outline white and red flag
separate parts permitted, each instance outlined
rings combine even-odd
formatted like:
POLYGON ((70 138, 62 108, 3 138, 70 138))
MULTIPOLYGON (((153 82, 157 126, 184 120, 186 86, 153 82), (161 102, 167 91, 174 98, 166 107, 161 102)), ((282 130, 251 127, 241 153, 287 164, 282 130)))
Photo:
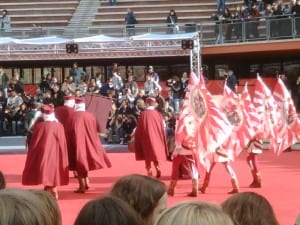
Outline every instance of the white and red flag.
POLYGON ((258 132, 259 128, 260 121, 259 116, 253 103, 250 95, 248 89, 248 83, 246 83, 242 92, 241 97, 243 106, 247 113, 251 122, 253 128, 255 132, 254 136, 256 136, 257 132, 258 132))
POLYGON ((214 101, 211 95, 204 85, 204 79, 195 79, 196 75, 192 73, 190 79, 183 105, 182 111, 176 126, 175 137, 178 142, 182 141, 184 133, 184 116, 193 116, 196 125, 197 125, 198 132, 197 148, 199 152, 200 158, 210 152, 215 152, 216 149, 223 144, 226 139, 231 135, 232 127, 225 116, 220 110, 214 101))
POLYGON ((299 138, 300 132, 300 122, 298 118, 296 110, 290 93, 286 87, 281 79, 277 79, 277 82, 274 89, 273 94, 275 100, 278 106, 281 117, 279 127, 278 136, 280 136, 282 140, 281 142, 277 143, 277 146, 274 146, 275 152, 277 154, 279 154, 287 148, 296 143, 299 138))
POLYGON ((257 134, 258 138, 263 139, 270 139, 270 150, 277 152, 276 146, 282 142, 282 138, 278 134, 279 130, 279 126, 281 118, 278 106, 270 90, 263 81, 259 75, 257 77, 254 94, 253 103, 255 107, 258 114, 259 121, 257 134))
POLYGON ((221 147, 225 150, 232 151, 235 156, 239 155, 240 152, 246 147, 248 143, 253 137, 255 133, 254 129, 249 116, 244 106, 242 99, 241 99, 225 85, 224 88, 224 92, 220 107, 222 111, 225 115, 231 124, 233 128, 232 133, 226 141, 221 147))

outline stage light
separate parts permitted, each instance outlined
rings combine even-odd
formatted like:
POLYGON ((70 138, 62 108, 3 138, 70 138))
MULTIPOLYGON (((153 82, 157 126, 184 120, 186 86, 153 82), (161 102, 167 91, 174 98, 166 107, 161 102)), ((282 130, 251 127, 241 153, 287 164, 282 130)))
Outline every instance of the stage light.
POLYGON ((66 45, 66 51, 68 54, 75 53, 77 54, 78 52, 78 44, 73 43, 69 43, 67 44, 66 45))
POLYGON ((182 39, 181 44, 182 49, 193 49, 194 47, 194 41, 192 40, 183 40, 182 39))

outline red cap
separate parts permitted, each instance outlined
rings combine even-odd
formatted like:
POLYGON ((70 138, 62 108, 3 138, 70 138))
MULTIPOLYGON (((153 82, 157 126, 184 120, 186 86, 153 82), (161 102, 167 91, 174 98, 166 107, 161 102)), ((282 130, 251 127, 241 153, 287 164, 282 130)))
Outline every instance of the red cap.
POLYGON ((85 99, 83 98, 75 98, 75 104, 78 104, 85 103, 85 99))
POLYGON ((64 99, 65 101, 70 100, 74 100, 75 98, 76 97, 71 95, 69 96, 64 96, 64 99))
POLYGON ((46 104, 48 105, 44 105, 41 110, 42 112, 42 113, 46 114, 50 114, 54 112, 54 106, 51 104, 46 104))
POLYGON ((146 104, 152 105, 152 104, 156 103, 156 99, 153 97, 148 97, 146 100, 146 104))

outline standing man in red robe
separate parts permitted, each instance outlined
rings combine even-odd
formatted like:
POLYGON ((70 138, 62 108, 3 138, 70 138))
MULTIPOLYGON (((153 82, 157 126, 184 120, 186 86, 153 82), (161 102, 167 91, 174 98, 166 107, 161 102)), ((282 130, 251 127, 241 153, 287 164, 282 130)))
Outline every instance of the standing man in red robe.
POLYGON ((145 164, 148 176, 152 176, 151 162, 153 162, 154 166, 156 170, 156 176, 158 179, 161 175, 161 171, 159 165, 159 161, 166 160, 166 156, 168 151, 167 146, 163 117, 160 112, 156 109, 157 103, 155 98, 149 97, 146 100, 146 104, 148 105, 147 109, 141 113, 137 126, 135 133, 135 152, 136 160, 145 160, 145 164))
POLYGON ((22 185, 36 185, 43 184, 45 190, 52 194, 54 197, 58 198, 56 186, 67 185, 69 182, 69 173, 67 147, 63 125, 55 118, 53 105, 45 105, 42 109, 42 113, 43 121, 36 124, 32 134, 31 140, 28 144, 28 152, 22 178, 22 185))
POLYGON ((75 169, 75 165, 72 163, 75 162, 75 155, 72 155, 70 150, 71 146, 72 137, 69 133, 70 129, 69 128, 71 119, 74 113, 75 100, 75 96, 64 96, 64 104, 63 106, 59 106, 55 108, 55 115, 59 122, 61 122, 64 128, 65 132, 66 139, 67 143, 69 160, 69 169, 74 171, 74 176, 77 177, 77 176, 75 169))
POLYGON ((74 158, 74 162, 70 162, 71 165, 74 165, 78 175, 79 187, 75 192, 78 193, 84 193, 89 187, 88 175, 88 171, 100 169, 107 167, 111 167, 111 164, 101 143, 97 131, 96 121, 94 115, 89 112, 85 112, 85 102, 83 98, 75 98, 75 104, 74 113, 70 123, 70 134, 72 138, 70 150, 71 150, 71 155, 75 156, 74 158))

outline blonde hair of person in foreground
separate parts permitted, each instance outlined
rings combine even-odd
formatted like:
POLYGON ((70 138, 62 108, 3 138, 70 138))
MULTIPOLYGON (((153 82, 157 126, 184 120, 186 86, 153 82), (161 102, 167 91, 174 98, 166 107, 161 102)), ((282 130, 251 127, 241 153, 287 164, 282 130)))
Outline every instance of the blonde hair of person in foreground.
POLYGON ((181 225, 185 224, 190 225, 233 225, 233 223, 229 216, 220 209, 222 208, 215 204, 198 201, 188 201, 186 202, 182 202, 171 207, 164 211, 158 218, 155 223, 155 225, 181 225))

